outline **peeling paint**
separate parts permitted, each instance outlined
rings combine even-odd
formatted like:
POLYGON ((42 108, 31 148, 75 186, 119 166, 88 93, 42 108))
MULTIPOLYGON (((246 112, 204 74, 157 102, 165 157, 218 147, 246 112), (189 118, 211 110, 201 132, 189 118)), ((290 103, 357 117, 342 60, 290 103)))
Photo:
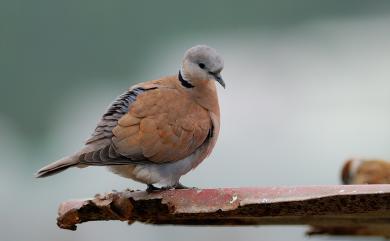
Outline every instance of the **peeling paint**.
POLYGON ((238 198, 238 197, 235 193, 232 197, 232 198, 229 203, 231 204, 235 202, 238 198))

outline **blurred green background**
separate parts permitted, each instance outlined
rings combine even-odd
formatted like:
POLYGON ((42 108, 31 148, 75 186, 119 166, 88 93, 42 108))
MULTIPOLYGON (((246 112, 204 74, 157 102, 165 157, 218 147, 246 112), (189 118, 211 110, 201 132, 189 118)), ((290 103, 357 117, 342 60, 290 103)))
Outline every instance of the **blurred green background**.
POLYGON ((143 185, 115 176, 101 168, 73 169, 47 179, 35 180, 32 174, 43 165, 77 150, 92 131, 97 121, 114 98, 134 83, 177 73, 183 53, 188 48, 197 44, 207 44, 217 49, 225 58, 225 69, 222 74, 227 84, 227 90, 219 89, 222 118, 222 128, 220 138, 213 155, 195 170, 183 178, 183 183, 191 186, 206 187, 276 185, 337 184, 339 170, 343 161, 348 157, 390 158, 390 1, 185 1, 53 1, 1 0, 0 5, 0 201, 0 240, 104 240, 113 239, 144 240, 238 240, 279 240, 283 238, 305 240, 304 227, 207 228, 203 227, 158 227, 135 224, 129 227, 124 223, 114 222, 87 223, 80 226, 77 232, 59 230, 55 224, 57 205, 66 199, 87 197, 113 189, 136 188, 144 189, 143 185))

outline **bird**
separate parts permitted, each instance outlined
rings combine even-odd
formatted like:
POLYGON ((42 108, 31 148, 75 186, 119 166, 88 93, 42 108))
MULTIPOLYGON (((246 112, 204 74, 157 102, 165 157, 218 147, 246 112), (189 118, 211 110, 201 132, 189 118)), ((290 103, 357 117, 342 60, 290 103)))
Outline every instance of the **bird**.
POLYGON ((178 74, 136 84, 116 98, 108 108, 101 118, 92 134, 79 151, 56 161, 40 169, 36 174, 37 178, 47 177, 73 167, 105 166, 112 172, 118 175, 147 185, 147 192, 164 189, 181 189, 188 188, 179 182, 181 177, 199 165, 212 151, 216 143, 220 129, 220 111, 217 92, 216 81, 225 89, 225 83, 221 76, 221 72, 224 66, 224 62, 221 56, 215 49, 206 45, 198 45, 186 50, 178 74), (154 185, 162 185, 160 188, 154 185))
POLYGON ((390 184, 390 162, 384 160, 372 159, 361 159, 353 158, 355 159, 350 159, 345 162, 342 169, 341 174, 341 179, 343 184, 390 184))

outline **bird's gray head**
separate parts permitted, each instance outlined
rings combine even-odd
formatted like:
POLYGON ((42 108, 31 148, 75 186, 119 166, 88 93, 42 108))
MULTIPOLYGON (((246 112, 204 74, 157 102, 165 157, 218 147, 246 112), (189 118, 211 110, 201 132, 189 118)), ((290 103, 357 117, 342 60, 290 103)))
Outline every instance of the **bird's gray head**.
POLYGON ((222 70, 224 65, 221 56, 217 53, 215 49, 205 45, 197 45, 187 50, 184 56, 181 69, 179 79, 180 77, 183 84, 183 80, 187 82, 189 87, 196 86, 197 81, 208 80, 214 80, 218 82, 225 88, 225 84, 220 74, 222 70))

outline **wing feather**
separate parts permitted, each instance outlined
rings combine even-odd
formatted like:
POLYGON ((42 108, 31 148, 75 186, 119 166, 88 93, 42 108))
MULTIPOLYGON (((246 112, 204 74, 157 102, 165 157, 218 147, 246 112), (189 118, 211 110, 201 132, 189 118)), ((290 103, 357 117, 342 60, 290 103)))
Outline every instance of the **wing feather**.
POLYGON ((92 165, 119 165, 174 162, 185 158, 193 153, 210 139, 209 133, 213 125, 208 111, 194 101, 194 99, 172 88, 154 87, 147 89, 139 87, 130 90, 118 97, 103 116, 90 139, 87 140, 86 144, 99 146, 99 148, 81 155, 80 160, 81 164, 92 165))

